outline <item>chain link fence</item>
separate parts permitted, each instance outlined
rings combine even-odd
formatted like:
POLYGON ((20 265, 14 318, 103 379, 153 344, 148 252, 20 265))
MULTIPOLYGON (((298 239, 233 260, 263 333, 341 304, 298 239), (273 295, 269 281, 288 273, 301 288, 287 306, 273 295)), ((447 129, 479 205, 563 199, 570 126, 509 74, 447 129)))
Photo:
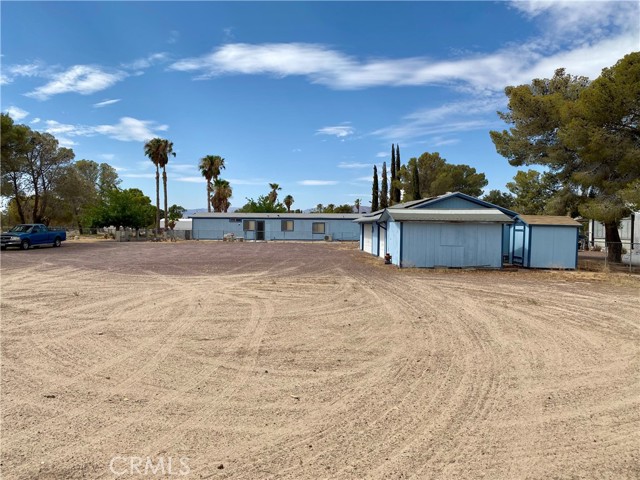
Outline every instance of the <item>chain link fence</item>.
POLYGON ((635 243, 627 241, 621 242, 605 242, 591 246, 588 251, 579 251, 579 269, 594 271, 602 271, 640 273, 640 243, 635 243))

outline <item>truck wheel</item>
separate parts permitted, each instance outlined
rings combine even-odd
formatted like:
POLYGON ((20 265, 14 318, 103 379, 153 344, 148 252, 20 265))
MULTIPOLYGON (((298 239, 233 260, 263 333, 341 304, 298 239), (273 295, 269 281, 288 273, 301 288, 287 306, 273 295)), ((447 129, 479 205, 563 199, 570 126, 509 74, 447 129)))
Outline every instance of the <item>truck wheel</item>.
POLYGON ((20 247, 23 250, 28 250, 30 246, 30 244, 29 240, 26 240, 26 239, 22 241, 20 247))
POLYGON ((61 241, 60 237, 56 237, 54 241, 53 247, 60 247, 61 245, 61 241))

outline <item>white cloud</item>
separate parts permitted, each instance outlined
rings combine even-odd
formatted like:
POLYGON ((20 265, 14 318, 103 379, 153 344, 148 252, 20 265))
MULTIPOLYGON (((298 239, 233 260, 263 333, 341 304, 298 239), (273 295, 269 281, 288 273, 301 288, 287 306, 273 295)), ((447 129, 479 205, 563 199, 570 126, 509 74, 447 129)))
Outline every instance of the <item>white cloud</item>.
POLYGON ((35 77, 44 75, 45 70, 41 62, 32 62, 34 63, 27 64, 7 65, 3 66, 3 71, 0 75, 0 83, 1 85, 12 83, 16 77, 35 77))
POLYGON ((126 173, 121 175, 123 176, 121 177, 132 178, 155 179, 155 173, 126 173))
POLYGON ((346 162, 341 162, 338 164, 338 168, 349 169, 354 169, 371 167, 370 163, 346 162))
POLYGON ((175 30, 171 30, 169 34, 169 38, 167 39, 167 43, 170 44, 176 44, 180 37, 180 35, 179 31, 175 30))
POLYGON ((95 108, 99 108, 117 103, 121 101, 121 99, 109 99, 93 104, 94 109, 95 108))
MULTIPOLYGON (((197 170, 197 166, 194 164, 186 164, 172 163, 170 162, 167 166, 167 168, 173 171, 178 172, 193 171, 197 170)), ((203 179, 202 175, 200 178, 203 179)))
POLYGON ((12 106, 5 108, 5 113, 9 115, 14 121, 19 121, 27 117, 29 113, 29 112, 26 111, 18 107, 12 106))
POLYGON ((151 121, 140 120, 129 117, 122 117, 118 123, 113 125, 102 125, 92 126, 63 124, 53 120, 48 120, 45 122, 47 126, 45 131, 54 135, 60 140, 60 134, 69 137, 89 137, 99 134, 122 141, 137 141, 141 142, 146 141, 158 135, 158 132, 162 132, 168 129, 168 125, 161 125, 151 121))
POLYGON ((38 117, 37 117, 33 119, 30 123, 35 125, 36 124, 37 124, 42 120, 38 117))
POLYGON ((369 176, 363 176, 355 178, 354 181, 359 182, 372 182, 373 176, 373 174, 369 176))
POLYGON ((270 43, 262 44, 228 43, 205 55, 178 60, 169 67, 174 70, 192 72, 202 79, 225 75, 269 75, 274 77, 303 76, 309 81, 335 89, 359 89, 382 86, 409 86, 442 85, 475 92, 502 92, 505 86, 524 83, 541 76, 550 77, 557 68, 565 67, 569 73, 594 78, 600 74, 602 68, 611 66, 626 53, 637 51, 640 32, 640 2, 597 2, 539 1, 514 1, 510 5, 534 21, 539 18, 544 31, 521 44, 510 44, 492 52, 481 54, 464 52, 460 57, 439 59, 421 56, 401 58, 358 58, 321 44, 297 43, 270 43))
POLYGON ((87 95, 107 89, 127 76, 124 72, 107 73, 99 68, 86 65, 75 65, 64 72, 53 75, 53 79, 48 83, 26 94, 28 96, 41 100, 45 100, 54 95, 72 92, 87 95))
POLYGON ((450 138, 448 139, 440 137, 437 137, 432 139, 429 143, 432 146, 438 147, 441 146, 451 145, 456 144, 460 142, 460 138, 450 138))
POLYGON ((141 70, 146 69, 152 66, 163 62, 168 59, 168 54, 164 52, 155 53, 143 58, 138 59, 130 63, 124 64, 121 66, 126 69, 137 70, 141 70))
POLYGON ((441 136, 455 132, 472 131, 482 129, 486 129, 498 124, 498 119, 494 112, 505 106, 505 98, 496 94, 483 98, 473 100, 452 102, 432 108, 418 110, 407 115, 399 122, 393 125, 376 130, 372 134, 390 140, 406 140, 412 138, 428 136, 435 136, 434 145, 440 141, 439 145, 445 145, 441 136))
POLYGON ((172 180, 179 181, 179 182, 196 183, 206 183, 206 180, 201 176, 182 176, 180 177, 173 177, 172 180))
POLYGON ((159 125, 152 121, 139 120, 131 117, 122 117, 117 125, 101 125, 94 127, 95 132, 102 134, 121 141, 136 141, 143 142, 157 136, 157 132, 162 132, 168 129, 168 125, 159 125))
POLYGON ((378 152, 376 155, 377 158, 384 158, 389 156, 391 154, 388 152, 378 152))
POLYGON ((99 157, 104 160, 107 161, 112 161, 115 157, 115 155, 113 154, 100 154, 99 157))
POLYGON ((339 183, 337 181, 317 180, 303 180, 298 182, 299 185, 310 186, 324 186, 335 185, 339 183))
POLYGON ((343 138, 353 134, 355 130, 350 126, 343 125, 339 126, 330 126, 321 128, 317 130, 316 134, 321 134, 335 136, 339 138, 343 138))
POLYGON ((546 29, 548 34, 553 34, 557 40, 559 35, 565 36, 580 33, 581 36, 600 37, 606 34, 612 27, 627 30, 638 26, 638 2, 620 1, 605 1, 543 0, 520 0, 511 2, 511 6, 523 13, 530 18, 544 17, 542 26, 546 29))
POLYGON ((226 179, 233 185, 261 185, 268 186, 269 182, 265 179, 255 178, 251 178, 253 179, 226 179))

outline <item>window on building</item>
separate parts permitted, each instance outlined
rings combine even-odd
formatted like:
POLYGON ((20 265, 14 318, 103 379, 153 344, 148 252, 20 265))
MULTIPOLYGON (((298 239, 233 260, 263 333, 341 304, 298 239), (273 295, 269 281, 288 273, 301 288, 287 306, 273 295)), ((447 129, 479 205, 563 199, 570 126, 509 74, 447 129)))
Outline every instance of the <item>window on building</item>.
POLYGON ((282 220, 281 223, 281 231, 294 231, 294 221, 292 220, 282 220))
POLYGON ((314 222, 312 225, 312 233, 315 234, 324 234, 325 232, 325 223, 319 222, 314 222))
POLYGON ((256 224, 255 220, 244 220, 243 223, 243 230, 246 231, 255 231, 256 229, 256 224))

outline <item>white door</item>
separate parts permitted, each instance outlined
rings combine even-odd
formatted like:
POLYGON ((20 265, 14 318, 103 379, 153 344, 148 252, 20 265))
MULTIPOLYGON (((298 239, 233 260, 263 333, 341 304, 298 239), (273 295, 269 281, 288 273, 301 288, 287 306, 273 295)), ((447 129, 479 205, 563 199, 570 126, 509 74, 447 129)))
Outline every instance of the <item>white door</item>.
POLYGON ((380 257, 384 257, 386 253, 386 228, 382 228, 383 226, 386 227, 386 224, 385 224, 379 227, 379 246, 380 244, 379 255, 380 257))
POLYGON ((367 252, 368 253, 372 253, 372 224, 364 224, 363 227, 364 232, 363 241, 363 251, 367 252))

